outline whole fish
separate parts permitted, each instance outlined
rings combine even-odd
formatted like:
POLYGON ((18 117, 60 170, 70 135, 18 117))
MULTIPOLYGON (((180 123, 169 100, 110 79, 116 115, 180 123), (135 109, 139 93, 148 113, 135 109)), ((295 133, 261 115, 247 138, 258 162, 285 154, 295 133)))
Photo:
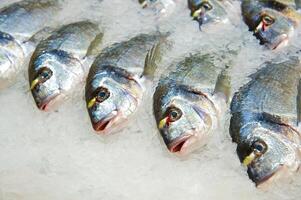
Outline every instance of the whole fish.
POLYGON ((200 29, 202 25, 209 23, 213 23, 226 22, 229 20, 227 16, 227 14, 225 6, 224 7, 225 0, 188 0, 188 6, 191 12, 191 16, 192 16, 194 20, 198 21, 200 29))
POLYGON ((57 0, 26 0, 11 4, 1 9, 0 10, 0 88, 4 88, 13 83, 17 74, 21 67, 28 52, 25 51, 24 43, 28 40, 37 32, 45 26, 45 24, 55 16, 61 8, 61 1, 57 0))
POLYGON ((297 128, 297 124, 301 117, 301 84, 301 67, 300 60, 296 57, 289 57, 287 60, 279 62, 269 62, 265 64, 266 66, 250 77, 251 81, 241 88, 234 96, 231 107, 232 116, 231 120, 230 133, 234 142, 238 143, 237 150, 238 156, 243 164, 248 167, 248 175, 258 186, 268 180, 272 180, 277 177, 286 176, 290 173, 297 171, 300 166, 301 152, 301 142, 300 133, 297 128))
POLYGON ((105 48, 102 52, 96 59, 91 68, 88 77, 86 85, 86 98, 88 110, 94 130, 100 133, 111 133, 116 128, 120 129, 120 124, 128 119, 136 110, 139 106, 145 90, 143 80, 146 78, 151 78, 153 75, 157 65, 156 63, 160 60, 160 54, 163 49, 162 44, 164 44, 166 36, 163 36, 159 34, 141 34, 127 41, 115 44, 110 47, 105 48))
POLYGON ((268 0, 243 0, 241 5, 243 17, 245 22, 249 27, 250 30, 253 31, 255 36, 259 39, 261 44, 265 44, 268 48, 273 49, 283 46, 287 45, 289 39, 293 34, 296 27, 300 24, 301 18, 301 14, 294 9, 298 6, 294 0, 268 0))
POLYGON ((78 87, 80 83, 84 81, 86 75, 86 71, 83 65, 84 59, 88 56, 93 56, 100 52, 100 48, 102 40, 103 34, 97 25, 88 21, 82 21, 66 25, 53 32, 50 37, 40 42, 32 56, 29 67, 29 79, 31 91, 38 108, 45 111, 49 110, 56 104, 69 97, 70 94, 78 87))
POLYGON ((153 97, 153 105, 154 113, 157 123, 158 128, 164 141, 170 152, 178 154, 185 155, 191 152, 202 145, 206 143, 206 139, 211 135, 213 130, 218 127, 219 119, 223 107, 229 96, 230 90, 230 78, 227 73, 222 61, 217 59, 214 55, 204 54, 194 54, 175 65, 176 69, 166 76, 163 76, 160 80, 153 97))

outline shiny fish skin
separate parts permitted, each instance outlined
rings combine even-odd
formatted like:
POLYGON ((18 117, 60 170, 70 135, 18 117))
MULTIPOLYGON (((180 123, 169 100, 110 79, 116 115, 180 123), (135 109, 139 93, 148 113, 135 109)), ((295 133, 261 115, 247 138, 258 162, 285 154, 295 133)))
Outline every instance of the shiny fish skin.
POLYGON ((194 20, 198 21, 199 23, 200 29, 204 24, 215 23, 224 23, 228 21, 227 12, 224 3, 227 1, 221 0, 223 1, 217 0, 188 0, 188 8, 189 8, 191 12, 191 16, 192 16, 194 20))
POLYGON ((231 111, 232 115, 230 127, 230 133, 234 142, 238 143, 237 151, 239 158, 248 168, 249 176, 258 186, 273 177, 286 176, 288 172, 293 172, 297 170, 300 165, 301 142, 300 134, 297 128, 297 113, 300 113, 299 105, 300 91, 301 66, 300 61, 297 57, 290 57, 285 61, 273 63, 269 62, 265 64, 266 66, 250 77, 251 81, 239 90, 234 96, 231 107, 231 111))
POLYGON ((60 9, 61 3, 57 0, 40 0, 32 1, 26 0, 11 4, 1 9, 0 10, 0 88, 4 88, 12 84, 14 81, 18 72, 19 72, 22 65, 27 52, 24 52, 23 43, 27 41, 30 37, 41 29, 60 9))
POLYGON ((54 105, 66 99, 79 84, 85 80, 86 71, 82 65, 86 56, 89 56, 96 49, 100 50, 100 46, 103 34, 97 25, 88 21, 82 21, 66 25, 53 32, 50 37, 40 42, 32 56, 29 67, 29 81, 34 99, 39 109, 46 111, 51 110, 54 105), (43 78, 45 76, 48 78, 43 78))
MULTIPOLYGON (((215 92, 218 80, 223 71, 224 65, 214 57, 208 54, 206 55, 195 54, 188 57, 176 65, 176 70, 171 72, 167 77, 162 77, 158 85, 154 94, 153 101, 154 114, 157 122, 158 127, 166 145, 171 152, 183 155, 185 155, 191 152, 205 143, 207 138, 211 134, 213 129, 217 127, 219 122, 218 120, 221 110, 221 106, 225 104, 225 95, 219 92, 215 92), (175 120, 171 120, 173 115, 174 111, 181 117, 175 120)), ((229 87, 229 78, 228 80, 225 75, 225 83, 226 81, 229 87)))
POLYGON ((160 59, 160 52, 162 49, 162 36, 159 34, 141 34, 127 41, 115 44, 110 47, 105 48, 99 56, 95 60, 90 70, 86 84, 86 95, 87 107, 94 130, 101 134, 110 133, 120 128, 120 125, 133 115, 140 104, 144 91, 144 86, 142 74, 152 77, 152 70, 146 70, 145 66, 149 57, 152 62, 149 68, 154 68, 156 64, 160 59))
POLYGON ((260 40, 261 44, 265 44, 268 48, 273 49, 286 45, 289 39, 294 33, 295 29, 300 23, 301 19, 301 15, 295 9, 296 6, 295 1, 291 0, 283 1, 276 1, 254 0, 243 0, 241 5, 243 17, 245 22, 249 27, 250 30, 253 31, 255 36, 260 40))

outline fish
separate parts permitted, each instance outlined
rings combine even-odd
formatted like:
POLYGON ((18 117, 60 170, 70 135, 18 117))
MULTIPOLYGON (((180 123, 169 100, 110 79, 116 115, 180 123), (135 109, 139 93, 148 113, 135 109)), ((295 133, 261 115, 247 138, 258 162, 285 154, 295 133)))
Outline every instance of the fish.
POLYGON ((191 17, 199 23, 200 30, 202 26, 206 24, 213 23, 225 23, 229 20, 227 16, 227 12, 224 3, 226 1, 214 0, 188 0, 188 8, 190 9, 191 13, 191 17))
POLYGON ((226 107, 231 89, 231 78, 222 60, 220 60, 213 54, 208 54, 196 53, 190 55, 175 65, 171 65, 170 69, 175 68, 166 76, 163 75, 160 79, 153 96, 153 110, 159 131, 169 151, 174 154, 184 156, 189 154, 206 144, 212 133, 219 126, 222 110, 226 107))
POLYGON ((266 185, 294 173, 299 169, 301 161, 301 143, 300 132, 298 127, 301 117, 301 97, 301 66, 300 59, 296 56, 290 56, 283 60, 266 62, 257 72, 250 76, 251 80, 235 93, 231 105, 230 134, 233 140, 237 145, 237 153, 240 160, 246 168, 250 179, 258 186, 266 185))
POLYGON ((153 9, 161 16, 166 16, 170 14, 174 11, 176 5, 176 1, 174 0, 138 0, 138 1, 142 7, 142 8, 146 8, 148 7, 153 9))
POLYGON ((102 52, 97 57, 91 67, 86 83, 86 95, 87 109, 91 120, 92 126, 96 133, 105 135, 117 132, 119 130, 124 126, 125 122, 130 119, 139 107, 141 103, 144 94, 147 81, 152 80, 156 70, 158 63, 161 59, 161 53, 168 47, 167 36, 169 34, 153 33, 148 34, 140 34, 128 40, 116 43, 102 50, 102 52))
POLYGON ((26 0, 13 3, 0 9, 0 89, 6 88, 14 83, 17 75, 23 65, 25 58, 31 53, 26 51, 26 47, 25 43, 37 32, 45 26, 49 20, 53 19, 57 13, 61 10, 62 1, 56 0, 26 0))
POLYGON ((244 21, 248 26, 250 31, 252 31, 258 40, 259 38, 260 43, 265 45, 270 49, 275 49, 283 47, 287 45, 290 38, 294 35, 295 29, 299 26, 301 19, 301 14, 296 11, 298 5, 292 0, 285 0, 279 1, 273 0, 269 1, 263 0, 243 0, 241 6, 244 21))
POLYGON ((31 58, 28 71, 29 77, 29 82, 32 95, 38 108, 43 111, 50 111, 58 107, 63 102, 67 100, 73 92, 85 79, 88 71, 83 64, 86 59, 95 57, 101 50, 102 39, 104 34, 98 25, 92 22, 86 20, 64 25, 56 30, 47 38, 41 41, 37 46, 31 58))

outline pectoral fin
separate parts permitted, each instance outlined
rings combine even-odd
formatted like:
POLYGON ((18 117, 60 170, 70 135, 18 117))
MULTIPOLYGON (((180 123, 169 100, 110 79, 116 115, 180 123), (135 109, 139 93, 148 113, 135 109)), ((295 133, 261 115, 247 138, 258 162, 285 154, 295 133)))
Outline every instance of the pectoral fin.
POLYGON ((219 75, 216 83, 214 92, 215 94, 220 93, 224 95, 227 103, 229 102, 231 93, 231 78, 229 74, 228 69, 224 69, 219 75))
POLYGON ((145 60, 144 69, 142 76, 144 76, 148 78, 153 79, 155 73, 157 69, 157 62, 159 62, 161 58, 160 54, 160 48, 161 44, 160 42, 156 44, 149 50, 149 51, 146 56, 145 60))
POLYGON ((86 56, 97 56, 101 51, 102 45, 103 33, 100 33, 100 35, 99 33, 91 43, 88 49, 86 56))

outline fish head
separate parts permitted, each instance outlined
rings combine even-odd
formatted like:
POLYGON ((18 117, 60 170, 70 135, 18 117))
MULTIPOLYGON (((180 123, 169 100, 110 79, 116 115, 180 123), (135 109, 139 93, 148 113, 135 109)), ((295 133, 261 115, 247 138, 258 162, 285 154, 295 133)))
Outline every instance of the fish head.
POLYGON ((156 119, 158 128, 169 151, 178 155, 186 155, 201 146, 206 140, 213 126, 212 105, 210 101, 203 95, 180 88, 168 85, 170 86, 158 86, 154 96, 154 112, 156 119))
POLYGON ((135 77, 124 70, 115 67, 109 66, 103 66, 101 70, 97 74, 93 76, 91 80, 88 79, 86 87, 86 96, 87 106, 90 117, 93 127, 96 132, 104 134, 111 133, 122 124, 129 119, 131 115, 135 112, 139 104, 143 94, 143 89, 137 77, 135 77))
POLYGON ((209 23, 213 23, 224 22, 228 20, 227 15, 227 13, 225 9, 218 0, 188 0, 188 4, 189 8, 191 11, 191 15, 193 19, 199 22, 200 27, 204 24, 209 23))
POLYGON ((22 61, 24 57, 23 50, 20 46, 14 39, 13 37, 7 34, 0 31, 0 88, 3 88, 10 84, 15 78, 20 67, 22 61))
POLYGON ((257 25, 254 31, 255 36, 260 40, 261 44, 265 44, 268 48, 273 49, 286 45, 288 41, 288 38, 293 34, 294 30, 294 22, 280 13, 276 11, 269 9, 265 9, 260 15, 258 19, 257 25))
POLYGON ((254 31, 254 35, 259 39, 261 44, 265 44, 269 49, 275 49, 287 45, 288 39, 293 33, 296 24, 298 20, 298 14, 297 14, 285 4, 276 1, 274 2, 266 2, 266 5, 263 6, 256 1, 246 1, 242 3, 242 11, 244 16, 244 20, 249 27, 250 31, 254 31))
POLYGON ((29 73, 29 81, 31 89, 32 94, 38 108, 43 111, 48 111, 56 108, 58 104, 64 100, 68 93, 70 93, 81 80, 82 74, 84 73, 80 62, 72 57, 67 53, 63 51, 55 50, 54 51, 46 52, 38 56, 33 56, 30 64, 29 73))
POLYGON ((266 128, 259 125, 249 131, 253 132, 244 140, 238 145, 237 150, 240 159, 244 165, 248 167, 248 174, 251 180, 258 186, 271 181, 278 178, 282 177, 286 177, 290 171, 297 170, 298 166, 299 166, 298 161, 300 158, 300 154, 294 145, 286 137, 284 131, 287 130, 279 128, 276 129, 266 128))

